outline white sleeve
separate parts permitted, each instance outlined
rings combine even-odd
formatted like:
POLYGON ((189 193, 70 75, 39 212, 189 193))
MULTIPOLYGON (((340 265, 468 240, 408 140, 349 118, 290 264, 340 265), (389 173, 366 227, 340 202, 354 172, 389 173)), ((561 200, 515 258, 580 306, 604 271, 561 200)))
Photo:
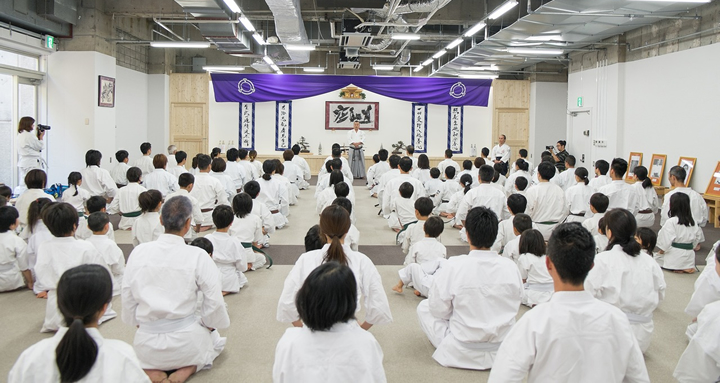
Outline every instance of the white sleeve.
POLYGON ((204 297, 200 311, 200 315, 203 323, 206 327, 220 329, 229 327, 230 321, 221 290, 221 280, 220 273, 212 259, 206 256, 202 256, 198 258, 196 281, 198 287, 202 292, 204 297))
POLYGON ((503 156, 502 155, 501 161, 504 162, 508 162, 510 158, 511 152, 510 148, 508 148, 503 156))
POLYGON ((297 264, 302 262, 302 254, 301 257, 295 264, 286 278, 282 292, 278 303, 276 319, 280 322, 287 323, 296 321, 300 319, 295 304, 295 297, 303 281, 301 275, 301 267, 297 264))
POLYGON ((530 328, 529 329, 530 318, 521 318, 512 328, 503 341, 498 351, 489 376, 488 383, 510 383, 515 382, 519 383, 524 381, 535 361, 535 337, 530 328))
POLYGON ((717 362, 707 354, 699 343, 696 335, 690 342, 680 358, 674 371, 673 376, 681 383, 691 383, 711 382, 716 381, 720 373, 720 367, 717 362))
POLYGON ((466 218, 471 205, 471 201, 469 193, 465 194, 459 203, 459 205, 457 209, 457 218, 462 221, 466 218))
POLYGON ((449 320, 452 315, 453 311, 452 293, 449 288, 450 284, 449 279, 453 277, 449 272, 442 272, 436 275, 428 293, 428 303, 429 309, 434 318, 449 320))
POLYGON ((373 325, 391 323, 393 320, 385 290, 383 287, 380 275, 375 266, 369 258, 364 259, 362 267, 362 291, 365 303, 365 321, 373 325))
POLYGON ((106 194, 108 198, 113 198, 117 195, 118 190, 117 186, 114 180, 108 171, 102 171, 101 174, 100 181, 106 194))
POLYGON ((139 324, 136 320, 136 311, 138 304, 132 292, 132 288, 130 284, 134 276, 134 272, 135 270, 132 262, 133 256, 139 256, 138 251, 133 251, 129 259, 129 263, 127 271, 123 277, 123 281, 121 294, 122 298, 122 308, 121 317, 122 321, 131 326, 136 326, 139 324))
POLYGON ((658 233, 657 240, 657 246, 660 250, 667 251, 671 248, 672 243, 676 236, 675 230, 675 226, 672 224, 664 224, 658 233))
POLYGON ((237 238, 233 238, 235 239, 235 247, 234 251, 236 259, 235 266, 237 271, 244 272, 248 270, 247 264, 247 260, 245 254, 247 254, 241 242, 237 238))

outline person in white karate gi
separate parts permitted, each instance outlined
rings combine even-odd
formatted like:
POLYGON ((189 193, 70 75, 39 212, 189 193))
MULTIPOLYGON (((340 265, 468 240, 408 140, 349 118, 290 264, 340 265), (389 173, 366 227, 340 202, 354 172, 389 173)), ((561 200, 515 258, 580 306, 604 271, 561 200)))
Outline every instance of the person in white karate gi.
POLYGON ((299 180, 297 184, 300 190, 306 190, 309 186, 309 182, 308 182, 311 178, 311 171, 309 165, 305 159, 300 156, 301 149, 299 145, 295 144, 291 149, 294 155, 292 161, 299 169, 298 174, 300 175, 299 180))
POLYGON ((348 149, 348 158, 349 166, 354 178, 361 179, 365 177, 365 159, 363 146, 365 139, 365 132, 360 130, 359 131, 360 125, 359 121, 355 121, 353 125, 353 129, 348 131, 347 135, 348 149))
POLYGON ((634 216, 627 209, 612 209, 603 217, 606 227, 606 234, 609 239, 608 250, 600 253, 596 256, 594 266, 585 281, 585 289, 599 299, 617 307, 625 313, 630 323, 641 350, 645 352, 649 347, 654 326, 652 314, 664 298, 666 286, 662 270, 652 258, 641 253, 641 245, 636 241, 635 236, 637 228, 634 216))
POLYGON ((167 157, 163 154, 158 154, 153 157, 153 162, 154 170, 146 175, 143 175, 142 184, 147 189, 153 189, 157 190, 162 194, 163 198, 169 194, 179 190, 177 179, 174 175, 166 170, 167 166, 167 157))
POLYGON ((283 212, 288 210, 289 202, 288 191, 281 181, 272 177, 276 170, 275 160, 267 160, 263 162, 263 175, 257 181, 260 187, 260 192, 254 201, 265 204, 267 208, 271 213, 274 220, 274 227, 280 229, 288 223, 288 220, 283 212))
POLYGON ((685 186, 686 171, 680 166, 674 166, 670 169, 668 179, 671 186, 671 190, 665 194, 660 215, 660 226, 664 225, 669 218, 670 204, 670 200, 673 194, 678 193, 683 193, 688 195, 690 199, 690 205, 694 222, 700 227, 704 227, 708 221, 708 208, 707 203, 702 196, 691 188, 685 186))
POLYGON ((608 197, 601 193, 595 192, 590 198, 590 212, 593 214, 589 218, 582 222, 582 226, 587 229, 590 233, 594 235, 597 233, 599 220, 603 218, 607 210, 609 203, 608 197))
POLYGON ((209 155, 201 154, 197 156, 199 172, 195 177, 194 187, 189 194, 196 198, 203 214, 203 222, 195 222, 204 226, 212 226, 212 218, 211 213, 214 208, 219 205, 229 205, 228 195, 221 182, 209 175, 212 161, 209 155))
POLYGON ((617 308, 593 297, 591 293, 584 291, 584 281, 593 266, 595 245, 591 234, 578 223, 564 223, 555 228, 548 245, 546 263, 554 284, 554 293, 549 302, 537 306, 525 314, 512 328, 500 347, 489 377, 488 383, 552 382, 557 383, 603 383, 612 382, 643 383, 650 382, 643 356, 624 313, 617 308))
POLYGON ((552 182, 556 183, 559 186, 565 191, 572 186, 576 185, 575 176, 575 171, 576 157, 570 155, 565 158, 565 170, 559 174, 552 178, 552 182))
POLYGON ((296 294, 309 274, 321 264, 334 261, 350 267, 357 281, 358 301, 361 295, 364 299, 365 318, 360 327, 367 330, 374 325, 389 323, 393 321, 387 298, 378 270, 369 258, 363 254, 352 250, 346 242, 346 236, 351 225, 349 214, 343 207, 336 205, 331 205, 322 212, 320 219, 320 229, 326 243, 321 249, 303 253, 298 259, 286 278, 277 309, 277 320, 286 323, 291 323, 297 327, 303 326, 295 301, 296 294))
MULTIPOLYGON (((420 154, 413 164, 413 169, 411 173, 412 176, 420 181, 424 185, 432 178, 430 174, 430 164, 428 156, 425 154, 420 154)), ((414 157, 410 157, 412 161, 414 157)), ((439 169, 438 171, 438 177, 439 175, 439 169)))
POLYGON ((659 251, 655 258, 662 268, 680 273, 695 273, 695 249, 699 249, 699 244, 705 241, 703 231, 694 219, 692 214, 690 197, 684 193, 674 193, 669 199, 669 218, 662 226, 658 234, 657 246, 659 251))
POLYGON ((327 169, 324 164, 330 161, 339 160, 340 162, 339 166, 333 166, 333 169, 337 169, 342 170, 343 174, 347 178, 352 182, 354 177, 349 164, 346 158, 342 156, 342 150, 339 144, 334 144, 332 149, 331 156, 327 157, 324 162, 323 166, 320 170, 318 177, 318 182, 320 181, 321 177, 327 173, 327 169))
POLYGON ((426 191, 422 182, 410 174, 412 170, 412 160, 408 157, 402 157, 398 163, 398 167, 400 174, 386 181, 383 191, 382 206, 383 216, 388 216, 392 213, 390 209, 392 205, 399 197, 398 191, 401 185, 406 182, 410 183, 413 187, 413 192, 410 198, 413 202, 419 198, 427 196, 426 191))
POLYGON ((370 193, 372 197, 378 197, 379 187, 383 175, 388 171, 392 169, 388 161, 389 152, 385 149, 380 149, 377 154, 379 161, 375 169, 374 176, 374 181, 372 185, 368 185, 371 189, 370 193))
POLYGON ((37 256, 40 246, 54 237, 44 223, 41 218, 42 213, 45 208, 55 203, 48 199, 43 198, 32 202, 28 210, 28 225, 25 233, 29 234, 27 241, 27 246, 23 255, 18 260, 18 266, 21 271, 30 271, 32 274, 32 278, 26 280, 28 286, 38 298, 46 298, 48 289, 37 283, 35 272, 35 266, 37 262, 37 256))
POLYGON ((227 150, 226 156, 227 158, 225 174, 229 176, 233 182, 234 187, 234 191, 233 195, 242 191, 242 187, 245 182, 249 181, 246 171, 245 167, 239 163, 239 150, 235 148, 231 148, 227 150))
POLYGON ((548 240, 552 232, 557 225, 565 220, 569 211, 569 207, 566 201, 564 192, 561 187, 553 183, 549 182, 555 175, 556 169, 550 162, 544 161, 538 166, 538 171, 539 183, 529 189, 526 194, 527 202, 527 213, 532 219, 535 224, 546 240, 548 240))
POLYGON ((609 170, 610 164, 606 161, 601 159, 595 162, 594 172, 595 176, 594 178, 590 180, 589 186, 593 188, 594 192, 598 191, 600 187, 604 186, 610 183, 611 181, 610 177, 607 174, 609 170))
POLYGON ((152 189, 140 194, 138 198, 142 214, 134 222, 131 230, 132 236, 132 242, 135 247, 140 244, 154 241, 160 237, 164 231, 161 223, 160 212, 163 202, 162 196, 159 191, 152 189))
POLYGON ((491 184, 495 171, 493 167, 489 165, 482 165, 479 169, 477 180, 480 184, 466 193, 460 203, 456 215, 456 223, 462 222, 463 225, 469 210, 475 207, 483 206, 493 211, 498 219, 502 219, 506 206, 506 197, 504 192, 491 184))
POLYGON ((245 252, 242 242, 237 237, 230 235, 229 231, 234 221, 234 215, 233 210, 230 206, 220 205, 212 213, 214 225, 218 228, 215 232, 205 236, 213 245, 212 258, 221 274, 222 288, 223 295, 236 293, 247 284, 247 279, 243 273, 248 270, 247 258, 245 252))
MULTIPOLYGON (((533 164, 532 162, 528 160, 528 153, 527 149, 523 149, 518 150, 519 158, 517 158, 522 160, 528 164, 528 172, 533 169, 534 169, 533 164)), ((515 167, 511 167, 511 170, 509 171, 509 175, 511 175, 516 171, 515 167)), ((530 180, 531 182, 531 177, 527 177, 529 182, 530 180)))
POLYGON ((140 168, 142 172, 143 177, 150 173, 154 170, 152 152, 152 147, 149 142, 145 142, 141 144, 140 148, 142 155, 141 157, 134 161, 132 166, 140 168))
POLYGON ((47 184, 47 175, 42 169, 31 169, 25 176, 25 180, 26 190, 19 196, 15 202, 15 206, 19 213, 20 233, 21 238, 25 239, 29 237, 30 233, 26 230, 29 225, 28 216, 29 208, 32 202, 41 199, 48 199, 55 202, 55 198, 51 195, 44 192, 44 189, 47 184))
POLYGON ((447 258, 447 249, 438 239, 444 228, 444 223, 441 218, 435 216, 427 218, 425 221, 418 221, 423 229, 424 233, 424 237, 418 241, 415 241, 410 247, 403 264, 408 265, 412 263, 416 263, 421 264, 436 258, 447 258))
POLYGON ((179 179, 180 175, 188 172, 186 168, 187 157, 187 153, 184 151, 177 151, 174 156, 174 158, 176 165, 172 167, 168 167, 167 171, 174 176, 179 179))
POLYGON ((519 239, 519 256, 517 263, 524 285, 522 304, 532 307, 550 300, 554 291, 552 278, 548 271, 546 261, 546 245, 542 233, 534 229, 530 229, 523 232, 519 239))
POLYGON ((439 163, 437 167, 440 170, 442 179, 445 180, 447 179, 445 175, 445 169, 450 166, 454 167, 456 174, 461 171, 461 167, 456 161, 452 160, 453 154, 452 149, 446 149, 444 155, 444 160, 439 163))
POLYGON ((11 206, 0 206, 0 292, 15 290, 27 285, 31 290, 33 283, 32 273, 28 268, 26 254, 26 243, 16 235, 15 229, 18 227, 19 223, 18 219, 19 215, 16 209, 11 206))
POLYGON ((97 250, 103 258, 111 273, 113 289, 113 296, 120 296, 126 260, 123 252, 116 243, 107 236, 111 226, 109 216, 106 212, 97 211, 89 215, 87 219, 87 224, 93 235, 86 240, 91 243, 97 250))
POLYGON ((161 217, 165 232, 158 240, 138 246, 131 253, 124 275, 122 293, 122 318, 124 322, 138 329, 135 335, 134 346, 142 367, 153 381, 169 380, 173 382, 184 382, 192 373, 211 367, 215 358, 223 351, 226 339, 219 336, 217 329, 228 328, 230 321, 221 290, 220 274, 212 259, 202 249, 186 245, 183 238, 190 227, 192 219, 192 204, 188 198, 180 196, 169 199, 163 206, 161 217), (197 308, 197 293, 203 293, 202 305, 197 308))
POLYGON ((513 193, 516 181, 517 178, 521 177, 526 178, 528 184, 532 179, 530 172, 530 163, 521 158, 515 162, 513 167, 514 171, 510 174, 505 182, 504 189, 506 196, 510 196, 513 193))
POLYGON ((511 150, 510 146, 506 144, 506 135, 501 134, 498 139, 498 144, 493 147, 491 153, 490 158, 494 164, 501 164, 502 168, 501 175, 506 175, 508 171, 509 162, 511 155, 511 150))
MULTIPOLYGON (((398 241, 400 243, 403 254, 407 254, 412 246, 425 238, 424 224, 433 212, 433 201, 428 197, 421 197, 414 202, 415 216, 418 222, 408 225, 406 230, 399 234, 398 241)), ((438 235, 437 240, 441 242, 441 236, 438 235)))
POLYGON ((295 327, 287 329, 277 345, 273 370, 273 382, 278 383, 303 382, 324 383, 346 382, 369 383, 383 383, 387 381, 383 365, 383 352, 374 336, 360 327, 355 317, 358 298, 357 276, 350 267, 333 261, 322 264, 312 270, 303 282, 294 299, 300 319, 304 325, 301 329, 295 327))
POLYGON ((90 264, 70 268, 61 275, 57 288, 57 300, 59 309, 66 326, 60 328, 53 337, 42 340, 25 350, 20 356, 8 375, 8 383, 63 382, 89 382, 122 383, 130 382, 149 383, 150 379, 143 371, 131 346, 122 341, 103 338, 98 329, 99 320, 108 308, 112 299, 113 285, 109 272, 102 266, 90 264))
POLYGON ((590 200, 594 190, 589 186, 588 171, 584 167, 580 167, 566 170, 563 174, 566 172, 573 172, 573 185, 565 189, 565 195, 568 206, 568 210, 569 214, 565 222, 583 222, 593 215, 590 209, 590 200))
POLYGON ((660 203, 657 194, 648 175, 648 169, 643 166, 636 166, 633 172, 634 176, 636 182, 632 185, 638 194, 638 208, 639 210, 636 216, 638 227, 644 227, 648 228, 653 226, 655 221, 655 214, 659 211, 660 203))
POLYGON ((129 153, 125 150, 118 150, 115 154, 116 164, 110 172, 111 176, 115 182, 117 187, 120 188, 126 186, 128 182, 126 175, 130 167, 128 164, 129 158, 129 153))
POLYGON ((516 265, 511 261, 489 250, 495 241, 497 235, 498 219, 493 211, 484 207, 474 207, 468 214, 466 221, 467 238, 470 245, 470 254, 450 258, 434 281, 429 291, 428 299, 421 302, 417 307, 418 318, 422 329, 436 349, 432 357, 442 366, 478 370, 491 369, 498 349, 513 325, 520 306, 523 288, 520 274, 516 265))
POLYGON ((127 230, 131 229, 134 223, 142 213, 139 203, 139 195, 148 190, 139 183, 142 181, 142 172, 140 168, 136 167, 131 167, 128 171, 126 176, 128 180, 128 185, 118 190, 117 196, 112 201, 108 210, 110 214, 120 214, 121 218, 118 227, 122 230, 127 230))
POLYGON ((720 239, 713 246, 706 258, 706 266, 694 284, 694 291, 684 311, 688 315, 692 318, 692 322, 687 326, 686 335, 690 341, 697 331, 697 318, 704 307, 708 304, 716 301, 720 301, 720 277, 715 270, 716 256, 720 250, 720 239))
POLYGON ((27 173, 32 169, 46 170, 46 163, 42 156, 42 151, 44 148, 44 143, 43 139, 46 132, 45 130, 34 131, 35 118, 25 116, 20 119, 18 126, 18 134, 16 142, 16 147, 19 158, 17 165, 18 169, 18 177, 20 184, 16 189, 16 193, 20 194, 25 191, 26 186, 23 182, 27 173))
POLYGON ((282 174, 291 184, 290 195, 293 206, 296 203, 299 196, 300 184, 301 181, 304 180, 303 175, 303 171, 293 160, 295 156, 292 150, 288 149, 283 152, 283 164, 284 170, 282 174))
POLYGON ((621 158, 616 158, 612 161, 609 173, 612 180, 610 183, 598 189, 598 192, 605 194, 609 199, 609 203, 608 210, 618 208, 629 210, 634 215, 638 213, 639 209, 639 201, 640 197, 632 185, 625 182, 623 178, 628 169, 627 161, 621 158))
POLYGON ((101 152, 93 149, 87 151, 85 156, 86 168, 81 170, 83 182, 81 187, 89 192, 93 196, 102 196, 109 202, 117 195, 118 188, 109 171, 100 167, 102 156, 101 152))

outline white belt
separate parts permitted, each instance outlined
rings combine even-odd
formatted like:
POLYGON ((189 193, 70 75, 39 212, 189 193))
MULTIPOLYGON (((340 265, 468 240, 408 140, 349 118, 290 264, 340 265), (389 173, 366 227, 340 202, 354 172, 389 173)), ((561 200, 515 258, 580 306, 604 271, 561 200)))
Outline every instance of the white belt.
POLYGON ((139 328, 142 332, 154 334, 170 333, 182 330, 198 322, 195 314, 187 317, 178 319, 162 319, 151 322, 141 323, 139 328))
POLYGON ((11 263, 1 264, 0 265, 0 272, 12 271, 16 270, 16 266, 15 262, 9 262, 11 263))
POLYGON ((502 343, 500 342, 495 343, 491 342, 463 342, 457 341, 469 349, 483 351, 497 351, 502 343))
POLYGON ((526 283, 525 286, 528 290, 547 292, 553 292, 554 290, 554 284, 552 283, 526 283))
POLYGON ((645 316, 636 314, 628 313, 627 312, 625 313, 628 318, 630 323, 651 323, 652 321, 652 316, 645 316))

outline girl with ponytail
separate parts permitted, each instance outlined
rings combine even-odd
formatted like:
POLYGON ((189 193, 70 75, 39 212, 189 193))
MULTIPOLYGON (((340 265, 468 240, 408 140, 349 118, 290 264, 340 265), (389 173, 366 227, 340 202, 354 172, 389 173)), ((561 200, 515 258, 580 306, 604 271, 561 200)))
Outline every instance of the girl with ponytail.
POLYGON ((669 218, 662 226, 658 234, 657 243, 658 253, 655 258, 662 268, 668 269, 680 273, 691 273, 695 272, 695 251, 700 243, 705 240, 702 230, 693 218, 691 207, 690 198, 686 193, 679 192, 674 194, 670 197, 669 206, 669 218))
POLYGON ((90 192, 80 187, 83 182, 81 172, 71 172, 68 177, 68 189, 65 190, 62 195, 61 200, 72 205, 78 212, 81 217, 85 212, 85 203, 91 196, 90 192))
POLYGON ((372 325, 390 323, 392 318, 386 294, 379 274, 375 266, 367 256, 361 253, 353 251, 345 242, 347 233, 351 225, 350 217, 346 209, 337 205, 330 205, 321 212, 319 225, 320 234, 325 240, 326 244, 320 249, 307 252, 301 255, 296 262, 285 281, 283 291, 278 304, 277 317, 278 321, 292 324, 300 328, 303 324, 296 306, 295 297, 307 277, 320 265, 330 262, 336 262, 341 265, 348 266, 352 271, 357 283, 357 310, 360 310, 360 297, 363 296, 366 315, 361 327, 368 330, 372 325))
POLYGON ((276 172, 276 161, 271 159, 263 162, 262 166, 263 176, 257 180, 261 190, 255 200, 256 202, 265 204, 268 209, 272 214, 274 227, 279 229, 285 226, 289 222, 283 212, 289 212, 289 201, 288 188, 279 180, 271 176, 276 172))
POLYGON ((519 177, 523 177, 527 179, 529 185, 532 181, 532 177, 529 171, 529 163, 521 158, 517 159, 514 165, 514 171, 510 175, 506 181, 504 187, 505 194, 509 197, 513 192, 515 184, 515 180, 519 177))
POLYGON ((148 377, 141 368, 132 347, 122 341, 104 339, 98 330, 98 322, 105 312, 112 298, 112 281, 109 273, 102 265, 86 264, 67 270, 59 280, 57 288, 57 298, 58 306, 67 327, 61 327, 52 338, 40 341, 23 352, 9 373, 9 383, 31 382, 150 382, 148 377))
POLYGON ((615 306, 622 310, 627 316, 639 345, 643 353, 649 348, 652 332, 654 327, 652 317, 653 312, 664 298, 666 286, 662 271, 655 260, 648 256, 640 255, 641 246, 635 239, 637 226, 633 214, 627 210, 618 208, 610 210, 604 217, 606 232, 609 242, 606 251, 600 253, 595 257, 593 269, 589 273, 585 283, 585 289, 599 299, 615 306))
POLYGON ((594 193, 593 189, 589 186, 588 172, 586 168, 582 167, 574 168, 575 185, 569 187, 565 192, 566 200, 569 206, 569 214, 565 222, 583 222, 593 215, 590 209, 590 199, 594 193))
POLYGON ((638 227, 653 227, 655 220, 655 215, 658 211, 661 205, 656 192, 648 175, 648 169, 643 166, 637 166, 634 170, 634 178, 636 181, 633 185, 638 194, 639 210, 638 214, 636 216, 638 227))

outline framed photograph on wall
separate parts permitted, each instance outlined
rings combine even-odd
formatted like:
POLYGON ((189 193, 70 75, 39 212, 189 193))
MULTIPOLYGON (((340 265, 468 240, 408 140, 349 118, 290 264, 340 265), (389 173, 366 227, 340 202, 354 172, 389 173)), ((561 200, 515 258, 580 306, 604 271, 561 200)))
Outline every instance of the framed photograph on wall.
POLYGON ((705 193, 706 195, 710 195, 720 197, 720 160, 717 164, 715 169, 712 175, 708 186, 705 193))
POLYGON ((379 130, 379 102, 345 101, 326 101, 325 117, 326 121, 325 130, 353 130, 354 122, 359 121, 361 130, 379 130))
POLYGON ((663 154, 653 154, 650 166, 649 173, 649 178, 651 179, 653 186, 660 186, 662 181, 667 156, 663 154))
POLYGON ((628 170, 626 174, 626 180, 632 180, 634 176, 634 171, 635 167, 643 165, 642 164, 642 160, 643 154, 638 152, 631 152, 630 155, 628 162, 628 170))
POLYGON ((103 76, 99 76, 98 85, 98 106, 103 107, 108 107, 113 108, 115 101, 115 79, 109 77, 103 76))
POLYGON ((687 157, 680 157, 678 164, 678 166, 681 166, 686 172, 685 185, 683 186, 688 187, 693 173, 697 158, 687 157))

